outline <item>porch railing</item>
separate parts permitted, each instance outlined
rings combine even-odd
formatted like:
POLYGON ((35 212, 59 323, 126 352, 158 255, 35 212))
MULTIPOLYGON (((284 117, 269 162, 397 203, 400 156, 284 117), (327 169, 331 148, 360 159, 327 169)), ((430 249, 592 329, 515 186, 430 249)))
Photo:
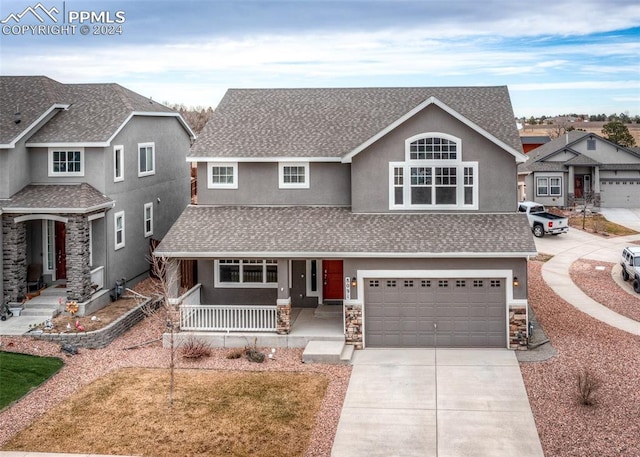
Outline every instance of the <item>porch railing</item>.
POLYGON ((92 270, 91 271, 91 281, 92 285, 96 285, 97 286, 94 291, 94 292, 100 290, 104 288, 104 266, 99 266, 92 270))
POLYGON ((262 306, 240 305, 236 306, 204 305, 181 305, 180 310, 180 323, 181 330, 202 331, 275 332, 277 325, 277 306, 262 306))

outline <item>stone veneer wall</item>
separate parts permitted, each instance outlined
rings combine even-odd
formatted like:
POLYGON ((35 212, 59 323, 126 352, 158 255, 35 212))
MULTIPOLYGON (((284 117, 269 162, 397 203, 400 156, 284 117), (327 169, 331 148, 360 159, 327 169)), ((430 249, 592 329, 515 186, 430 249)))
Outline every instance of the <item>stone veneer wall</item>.
POLYGON ((362 322, 362 304, 345 304, 345 328, 346 332, 345 337, 345 341, 347 344, 354 345, 356 349, 362 349, 363 345, 362 322))
MULTIPOLYGON (((146 309, 151 299, 149 299, 141 304, 102 329, 88 332, 70 333, 53 333, 31 334, 33 338, 65 344, 71 344, 80 347, 91 349, 97 349, 106 347, 115 339, 130 329, 139 322, 143 320, 145 316, 146 309)), ((156 300, 150 304, 152 309, 157 309, 162 305, 162 300, 156 300)))
POLYGON ((509 311, 509 348, 517 350, 526 350, 528 338, 527 313, 526 306, 510 306, 509 311))
POLYGON ((2 249, 3 273, 3 298, 4 302, 17 302, 19 298, 26 296, 27 265, 26 256, 27 249, 26 238, 26 224, 23 222, 17 224, 12 221, 17 215, 2 215, 3 244, 2 249))
POLYGON ((287 304, 281 303, 277 303, 277 322, 276 333, 280 335, 285 335, 290 333, 291 327, 291 304, 289 300, 287 304))
POLYGON ((69 215, 66 227, 66 256, 67 278, 67 299, 79 302, 84 302, 90 299, 92 293, 91 284, 91 271, 89 265, 89 223, 86 215, 69 215))

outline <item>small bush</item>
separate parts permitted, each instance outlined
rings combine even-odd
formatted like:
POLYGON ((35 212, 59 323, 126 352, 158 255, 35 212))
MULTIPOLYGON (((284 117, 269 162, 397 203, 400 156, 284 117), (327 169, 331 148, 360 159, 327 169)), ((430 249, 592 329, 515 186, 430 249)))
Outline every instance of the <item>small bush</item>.
POLYGON ((578 398, 581 404, 588 406, 594 405, 595 401, 594 397, 595 395, 595 391, 600 387, 600 383, 596 376, 588 369, 583 369, 578 374, 577 384, 578 388, 578 398))
POLYGON ((228 354, 227 352, 226 358, 229 359, 238 359, 242 357, 245 353, 246 349, 244 348, 233 348, 228 354))
POLYGON ((204 341, 200 340, 196 338, 190 337, 185 344, 180 347, 180 353, 183 358, 198 359, 204 357, 209 357, 212 353, 210 344, 204 341))

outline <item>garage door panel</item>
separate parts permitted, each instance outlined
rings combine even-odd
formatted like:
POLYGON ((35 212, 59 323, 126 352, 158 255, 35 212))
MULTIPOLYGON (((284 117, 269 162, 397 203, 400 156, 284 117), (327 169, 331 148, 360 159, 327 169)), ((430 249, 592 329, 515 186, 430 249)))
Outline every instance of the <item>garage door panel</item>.
POLYGON ((387 279, 365 280, 365 321, 366 345, 376 347, 506 347, 506 314, 505 279, 471 278, 420 279, 406 278, 385 278, 387 279), (433 322, 437 323, 437 333, 433 327, 433 322))

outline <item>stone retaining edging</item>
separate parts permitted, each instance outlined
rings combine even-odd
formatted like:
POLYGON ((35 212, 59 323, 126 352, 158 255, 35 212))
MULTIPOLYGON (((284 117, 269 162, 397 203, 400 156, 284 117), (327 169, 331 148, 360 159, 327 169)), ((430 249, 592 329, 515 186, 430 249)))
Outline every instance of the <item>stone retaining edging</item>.
MULTIPOLYGON (((144 307, 151 301, 151 297, 135 308, 131 310, 103 328, 95 331, 72 333, 43 333, 39 334, 27 333, 27 335, 37 339, 48 341, 57 342, 61 344, 71 344, 75 346, 90 349, 99 349, 107 346, 118 337, 130 329, 139 322, 144 319, 145 315, 144 307)), ((151 309, 156 310, 163 301, 157 298, 151 305, 151 309)))

